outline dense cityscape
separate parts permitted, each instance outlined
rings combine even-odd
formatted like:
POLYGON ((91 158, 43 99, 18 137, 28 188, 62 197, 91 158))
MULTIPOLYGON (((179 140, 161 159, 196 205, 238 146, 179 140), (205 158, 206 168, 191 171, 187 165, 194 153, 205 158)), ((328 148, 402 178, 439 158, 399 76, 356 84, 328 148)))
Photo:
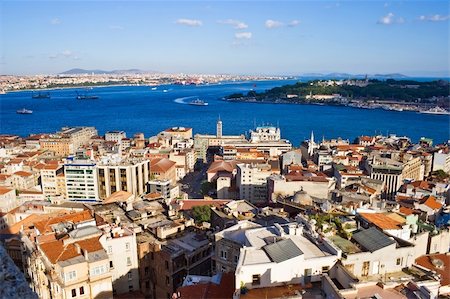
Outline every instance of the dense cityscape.
POLYGON ((223 122, 218 118, 215 134, 193 134, 193 127, 171 127, 150 138, 139 132, 130 137, 123 131, 109 131, 100 137, 95 127, 64 127, 60 131, 26 136, 0 135, 0 164, 0 233, 2 244, 9 257, 2 251, 2 261, 13 285, 1 291, 7 297, 23 296, 45 298, 234 298, 370 298, 380 295, 384 298, 433 298, 449 294, 450 196, 450 162, 449 143, 435 144, 434 140, 423 137, 416 145, 406 136, 355 136, 355 140, 315 138, 314 133, 297 148, 283 138, 279 128, 272 126, 255 127, 248 135, 223 135, 223 122), (22 273, 13 271, 13 262, 22 273))
POLYGON ((450 68, 449 37, 450 12, 448 0, 406 1, 307 0, 285 1, 122 1, 1 1, 0 12, 0 299, 450 299, 450 68))

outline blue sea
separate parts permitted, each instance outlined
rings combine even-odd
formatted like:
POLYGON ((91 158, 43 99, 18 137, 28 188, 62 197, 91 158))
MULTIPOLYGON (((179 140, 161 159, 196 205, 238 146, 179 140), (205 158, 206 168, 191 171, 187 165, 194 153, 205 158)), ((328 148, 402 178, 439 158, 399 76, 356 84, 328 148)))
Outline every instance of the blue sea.
POLYGON ((154 90, 149 86, 122 86, 96 87, 87 91, 81 88, 50 90, 51 99, 31 99, 32 91, 12 92, 0 96, 0 133, 24 136, 34 133, 46 133, 55 132, 64 126, 95 126, 101 135, 110 130, 123 130, 130 136, 137 132, 143 132, 147 138, 165 129, 176 126, 192 127, 195 133, 215 133, 215 125, 218 118, 223 120, 223 134, 245 134, 255 126, 271 124, 281 127, 282 137, 288 139, 296 146, 303 140, 308 138, 313 130, 317 139, 342 137, 352 140, 360 135, 383 134, 407 135, 415 142, 421 137, 433 138, 436 144, 449 140, 449 116, 423 114, 412 112, 387 111, 379 109, 370 110, 347 107, 310 105, 265 104, 226 102, 220 98, 236 92, 246 93, 252 89, 262 91, 278 86, 295 83, 299 80, 280 80, 274 81, 235 82, 195 86, 161 85, 154 90), (76 100, 77 92, 100 96, 98 100, 76 100), (210 104, 207 106, 194 106, 187 103, 198 98, 210 104), (23 108, 34 110, 32 115, 17 114, 15 111, 23 108))

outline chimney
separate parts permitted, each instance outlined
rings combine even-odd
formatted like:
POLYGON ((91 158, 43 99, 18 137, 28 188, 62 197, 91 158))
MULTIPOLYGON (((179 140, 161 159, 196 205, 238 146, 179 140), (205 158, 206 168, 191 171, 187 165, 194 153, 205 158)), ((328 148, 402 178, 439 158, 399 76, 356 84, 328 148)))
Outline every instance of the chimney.
POLYGON ((81 248, 78 243, 74 243, 75 249, 76 247, 76 252, 79 254, 81 254, 81 248))
POLYGON ((88 261, 88 251, 84 249, 83 250, 83 254, 86 261, 88 261))

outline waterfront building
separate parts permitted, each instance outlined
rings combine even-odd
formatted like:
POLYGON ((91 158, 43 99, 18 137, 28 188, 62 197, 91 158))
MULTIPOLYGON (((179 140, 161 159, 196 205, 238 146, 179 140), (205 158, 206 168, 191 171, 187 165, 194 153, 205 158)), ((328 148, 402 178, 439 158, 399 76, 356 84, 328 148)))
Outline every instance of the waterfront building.
POLYGON ((57 132, 56 134, 52 134, 39 140, 40 148, 44 150, 48 150, 54 152, 56 156, 65 157, 75 154, 75 153, 81 146, 89 144, 91 137, 95 136, 98 134, 96 129, 93 127, 63 127, 61 131, 57 132))
POLYGON ((123 131, 109 131, 105 133, 105 141, 112 141, 117 143, 121 143, 122 139, 126 138, 126 133, 123 131))
POLYGON ((67 159, 64 165, 64 173, 66 184, 67 199, 74 201, 95 201, 99 199, 98 174, 95 161, 85 158, 70 158, 72 159, 67 159))

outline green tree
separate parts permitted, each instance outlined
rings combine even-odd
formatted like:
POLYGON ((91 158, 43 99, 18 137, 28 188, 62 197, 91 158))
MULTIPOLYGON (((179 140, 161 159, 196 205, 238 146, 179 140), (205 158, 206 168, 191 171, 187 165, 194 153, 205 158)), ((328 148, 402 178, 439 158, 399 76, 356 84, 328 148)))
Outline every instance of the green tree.
POLYGON ((197 223, 205 222, 209 222, 211 218, 211 206, 209 205, 205 205, 203 206, 194 206, 192 209, 192 214, 194 218, 197 223))

